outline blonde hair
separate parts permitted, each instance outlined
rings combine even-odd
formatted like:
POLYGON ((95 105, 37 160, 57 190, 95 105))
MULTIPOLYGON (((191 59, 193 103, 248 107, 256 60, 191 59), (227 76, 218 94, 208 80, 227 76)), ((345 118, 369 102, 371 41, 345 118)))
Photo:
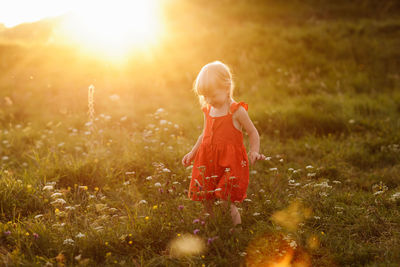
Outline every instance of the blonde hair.
POLYGON ((227 65, 219 61, 214 61, 203 66, 198 75, 194 83, 193 89, 198 96, 201 105, 204 106, 206 105, 204 98, 204 95, 208 95, 217 90, 226 90, 229 94, 231 99, 233 95, 234 85, 232 77, 232 73, 227 65))

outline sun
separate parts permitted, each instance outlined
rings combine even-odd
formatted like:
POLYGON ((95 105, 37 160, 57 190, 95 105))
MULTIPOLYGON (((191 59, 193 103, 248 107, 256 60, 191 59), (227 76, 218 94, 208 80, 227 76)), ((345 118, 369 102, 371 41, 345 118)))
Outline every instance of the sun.
POLYGON ((72 9, 72 11, 61 25, 60 30, 63 36, 71 42, 84 49, 86 52, 111 58, 118 58, 125 57, 128 53, 138 49, 144 49, 156 43, 161 30, 161 26, 159 10, 156 0, 115 0, 113 1, 82 1, 72 9))

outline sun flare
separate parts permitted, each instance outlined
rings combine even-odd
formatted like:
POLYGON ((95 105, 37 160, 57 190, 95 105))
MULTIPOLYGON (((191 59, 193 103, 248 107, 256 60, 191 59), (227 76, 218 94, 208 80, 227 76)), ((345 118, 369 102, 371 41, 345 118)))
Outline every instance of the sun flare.
POLYGON ((119 0, 113 1, 85 1, 75 7, 62 25, 61 30, 62 34, 71 42, 88 51, 105 56, 116 58, 123 57, 128 53, 134 49, 145 48, 155 43, 160 31, 160 17, 157 9, 156 0, 148 0, 144 1, 134 0, 129 1, 119 0))

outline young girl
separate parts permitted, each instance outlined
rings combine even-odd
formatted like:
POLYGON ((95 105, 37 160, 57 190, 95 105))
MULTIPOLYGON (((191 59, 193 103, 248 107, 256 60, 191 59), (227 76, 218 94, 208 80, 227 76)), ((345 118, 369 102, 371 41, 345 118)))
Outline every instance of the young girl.
POLYGON ((206 211, 211 214, 214 200, 219 199, 223 201, 226 207, 230 207, 230 212, 234 227, 242 222, 237 208, 233 202, 242 202, 246 197, 246 193, 249 181, 249 163, 254 164, 256 160, 262 160, 266 157, 259 153, 259 135, 247 112, 248 105, 243 102, 235 102, 232 97, 234 87, 230 70, 226 65, 219 61, 215 61, 204 66, 199 73, 194 84, 194 90, 198 96, 204 113, 204 129, 190 152, 183 157, 182 164, 187 167, 194 160, 191 181, 188 194, 191 199, 197 201, 203 201, 206 211), (242 131, 243 127, 248 134, 250 143, 249 159, 244 145, 242 131))

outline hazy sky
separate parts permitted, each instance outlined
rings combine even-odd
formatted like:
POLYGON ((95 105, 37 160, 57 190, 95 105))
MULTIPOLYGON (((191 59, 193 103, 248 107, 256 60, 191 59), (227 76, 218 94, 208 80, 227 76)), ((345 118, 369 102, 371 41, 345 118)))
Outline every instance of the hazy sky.
MULTIPOLYGON (((5 24, 8 28, 24 22, 33 22, 48 17, 57 16, 72 10, 76 10, 81 6, 87 7, 91 6, 95 6, 101 3, 114 3, 119 1, 102 0, 104 1, 96 0, 28 0, 0 0, 0 23, 5 24)), ((134 1, 136 0, 129 0, 134 1)))

